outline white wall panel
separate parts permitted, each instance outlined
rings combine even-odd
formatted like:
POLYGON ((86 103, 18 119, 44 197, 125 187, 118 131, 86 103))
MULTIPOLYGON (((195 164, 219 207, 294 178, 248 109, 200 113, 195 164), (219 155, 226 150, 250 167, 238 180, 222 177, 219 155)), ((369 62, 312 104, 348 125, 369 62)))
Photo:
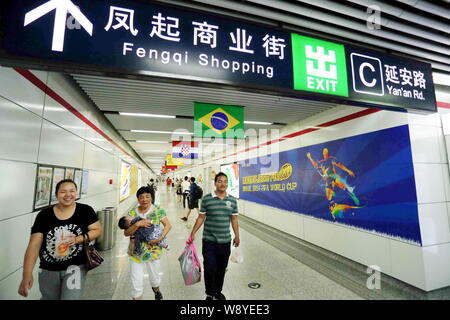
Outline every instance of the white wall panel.
POLYGON ((423 256, 426 275, 426 290, 433 290, 441 288, 446 286, 450 286, 450 243, 449 243, 428 247, 423 248, 423 256))
POLYGON ((102 171, 106 171, 112 173, 117 172, 115 164, 116 160, 115 156, 98 147, 93 145, 90 143, 86 142, 85 149, 83 165, 85 169, 102 171))
POLYGON ((419 212, 420 230, 422 241, 422 246, 427 246, 445 243, 450 241, 450 227, 449 223, 447 207, 449 203, 441 202, 443 203, 421 204, 418 205, 419 212))
POLYGON ((425 114, 420 114, 408 113, 408 123, 411 125, 417 125, 428 126, 441 127, 441 121, 439 113, 425 114))
POLYGON ((37 154, 42 121, 40 117, 32 113, 1 97, 0 98, 0 154, 0 158, 7 159, 33 162, 37 162, 37 154))
POLYGON ((417 196, 418 204, 427 203, 446 202, 446 194, 444 184, 443 167, 448 169, 448 165, 434 164, 414 163, 414 171, 416 182, 417 196))
POLYGON ((86 140, 87 140, 93 144, 115 155, 118 154, 122 154, 123 152, 121 151, 115 146, 110 142, 107 140, 97 132, 89 127, 86 133, 86 140))
POLYGON ((9 218, 31 212, 33 207, 36 171, 36 164, 22 162, 4 161, 0 160, 0 221, 9 218))
POLYGON ((389 274, 391 270, 391 265, 389 253, 389 239, 365 232, 355 230, 316 219, 308 217, 304 217, 304 240, 339 254, 343 256, 367 266, 376 265, 380 267, 382 272, 389 274))
POLYGON ((38 265, 39 259, 34 270, 33 269, 33 274, 34 282, 32 287, 28 294, 28 297, 23 297, 18 294, 18 290, 20 283, 22 279, 22 274, 23 270, 21 268, 15 272, 4 279, 0 281, 0 300, 38 300, 42 297, 39 290, 38 277, 38 269, 39 271, 38 265))
POLYGON ((1 221, 0 224, 0 234, 2 238, 0 249, 0 279, 4 278, 22 266, 25 252, 28 244, 31 232, 30 215, 26 214, 17 217, 1 221))
POLYGON ((39 154, 39 163, 72 167, 81 168, 83 163, 84 140, 70 133, 51 123, 44 121, 42 130, 39 154))
POLYGON ((83 138, 86 137, 87 125, 75 116, 74 114, 63 107, 49 96, 48 95, 45 102, 44 113, 44 118, 49 121, 50 121, 79 136, 83 138))
POLYGON ((450 136, 450 109, 443 109, 439 110, 439 112, 440 116, 441 114, 442 126, 444 135, 448 136, 449 134, 450 136))
POLYGON ((264 220, 263 220, 265 224, 272 227, 277 229, 282 230, 287 233, 297 237, 304 240, 303 220, 303 216, 299 214, 278 209, 272 207, 264 206, 260 206, 260 212, 263 212, 264 220))
POLYGON ((89 173, 89 187, 88 196, 93 196, 99 194, 113 191, 115 187, 119 183, 117 175, 112 173, 90 170, 89 173), (109 179, 113 179, 113 184, 109 184, 109 179))
POLYGON ((422 247, 412 245, 398 241, 392 240, 390 242, 390 251, 392 263, 392 270, 391 275, 396 278, 408 283, 421 289, 426 291, 426 285, 424 264, 422 251, 422 247))
POLYGON ((252 219, 256 220, 260 222, 264 223, 264 214, 262 213, 260 207, 262 206, 253 202, 247 201, 245 203, 245 215, 252 219))
POLYGON ((78 201, 78 202, 89 205, 97 212, 97 211, 101 210, 106 207, 116 207, 117 205, 117 200, 116 193, 119 191, 116 189, 109 192, 93 195, 95 196, 90 196, 82 198, 78 201))
MULTIPOLYGON (((42 116, 44 100, 44 92, 31 83, 30 81, 26 79, 12 68, 0 67, 0 95, 33 112, 42 116)), ((46 72, 37 71, 33 71, 33 73, 43 79, 46 79, 46 72)))
POLYGON ((418 125, 410 125, 409 127, 411 143, 411 147, 413 156, 413 162, 418 163, 446 163, 446 157, 442 156, 443 142, 444 139, 442 133, 441 129, 437 127, 418 125))

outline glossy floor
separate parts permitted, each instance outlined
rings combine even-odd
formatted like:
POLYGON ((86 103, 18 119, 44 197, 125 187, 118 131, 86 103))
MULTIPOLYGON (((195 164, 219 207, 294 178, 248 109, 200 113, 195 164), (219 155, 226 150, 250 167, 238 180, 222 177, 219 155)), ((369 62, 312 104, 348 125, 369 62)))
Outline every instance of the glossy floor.
MULTIPOLYGON (((339 284, 293 258, 241 228, 241 248, 244 258, 244 262, 240 264, 230 262, 226 273, 223 293, 229 299, 245 300, 312 299, 359 300, 363 298, 339 284), (248 283, 256 282, 261 285, 259 289, 250 289, 248 283)), ((167 242, 170 246, 170 251, 164 250, 161 260, 161 290, 166 300, 205 300, 204 286, 203 282, 190 286, 185 286, 181 274, 178 258, 184 247, 188 236, 197 216, 197 212, 192 212, 187 223, 180 219, 186 212, 178 202, 174 193, 163 190, 159 193, 161 207, 166 209, 173 227, 167 238, 167 242)), ((127 300, 131 298, 130 266, 126 252, 129 240, 119 231, 115 247, 111 250, 101 252, 106 260, 102 265, 88 274, 83 299, 127 300)), ((144 299, 153 300, 154 296, 148 281, 149 276, 145 275, 144 286, 144 299)), ((195 243, 201 259, 201 240, 202 228, 197 233, 195 243)))

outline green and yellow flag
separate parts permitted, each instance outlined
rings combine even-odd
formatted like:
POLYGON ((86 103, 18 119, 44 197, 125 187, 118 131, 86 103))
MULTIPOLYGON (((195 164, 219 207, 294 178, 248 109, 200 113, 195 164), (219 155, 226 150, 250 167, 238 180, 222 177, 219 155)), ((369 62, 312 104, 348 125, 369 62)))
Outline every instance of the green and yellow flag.
POLYGON ((238 106, 229 106, 212 104, 198 103, 194 103, 194 136, 205 138, 209 137, 230 138, 235 138, 244 139, 244 107, 238 106))

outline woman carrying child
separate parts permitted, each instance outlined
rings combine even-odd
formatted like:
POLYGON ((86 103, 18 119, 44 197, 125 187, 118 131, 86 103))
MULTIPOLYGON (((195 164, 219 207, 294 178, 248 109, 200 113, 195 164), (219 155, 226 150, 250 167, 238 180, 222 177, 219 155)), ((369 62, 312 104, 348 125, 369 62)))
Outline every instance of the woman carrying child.
POLYGON ((141 187, 136 194, 139 205, 128 212, 128 216, 134 218, 140 217, 144 219, 136 222, 124 231, 125 236, 130 236, 132 240, 135 232, 141 227, 149 228, 154 224, 163 223, 164 229, 161 235, 160 239, 152 240, 148 242, 135 243, 139 245, 141 254, 137 255, 136 250, 131 250, 133 241, 130 241, 130 250, 128 250, 131 265, 132 297, 133 300, 142 300, 143 294, 144 265, 148 272, 150 284, 155 295, 155 300, 162 300, 163 296, 160 290, 160 259, 162 252, 162 247, 156 244, 160 243, 171 229, 171 225, 166 215, 165 211, 157 206, 152 204, 151 190, 147 187, 141 187))

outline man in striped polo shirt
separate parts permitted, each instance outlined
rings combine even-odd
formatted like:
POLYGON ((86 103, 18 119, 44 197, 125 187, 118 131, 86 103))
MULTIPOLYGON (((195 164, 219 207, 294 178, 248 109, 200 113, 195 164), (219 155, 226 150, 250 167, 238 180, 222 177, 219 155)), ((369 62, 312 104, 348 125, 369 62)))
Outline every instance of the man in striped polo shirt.
POLYGON ((227 177, 224 173, 220 172, 215 177, 215 184, 216 190, 204 196, 202 200, 199 215, 192 230, 191 235, 192 241, 194 241, 195 234, 204 222, 205 223, 202 242, 202 252, 204 259, 204 271, 206 300, 226 300, 222 292, 225 273, 228 263, 231 247, 230 223, 231 223, 235 237, 232 244, 236 247, 240 246, 240 241, 238 221, 238 211, 236 198, 227 194, 228 183, 227 177))

